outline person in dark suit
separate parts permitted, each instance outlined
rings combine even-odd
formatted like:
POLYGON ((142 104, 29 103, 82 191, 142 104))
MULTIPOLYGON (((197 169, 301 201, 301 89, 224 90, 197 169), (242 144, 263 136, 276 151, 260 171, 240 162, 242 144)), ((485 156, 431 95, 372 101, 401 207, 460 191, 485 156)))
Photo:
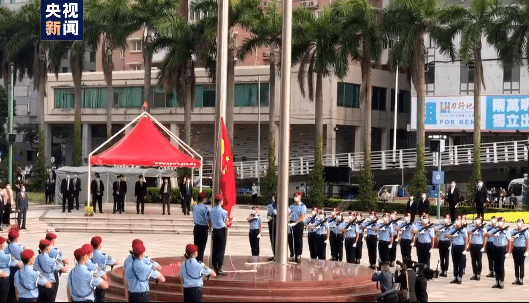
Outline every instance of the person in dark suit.
POLYGON ((407 201, 406 213, 410 213, 411 217, 411 221, 409 222, 414 223, 418 208, 418 204, 415 200, 414 202, 414 197, 415 196, 411 195, 408 202, 407 201))
POLYGON ((45 187, 45 198, 46 204, 51 204, 53 203, 52 194, 55 189, 55 188, 52 187, 52 181, 50 177, 49 176, 46 180, 45 187))
POLYGON ((72 181, 72 186, 73 184, 72 191, 72 203, 74 199, 75 200, 76 210, 79 210, 79 192, 82 191, 81 188, 81 181, 78 177, 78 173, 74 173, 74 177, 72 181))
POLYGON ((124 182, 124 177, 121 173, 118 177, 118 180, 113 183, 113 188, 114 202, 113 213, 116 213, 116 211, 119 211, 120 215, 124 209, 124 201, 127 190, 127 185, 125 180, 124 182))
POLYGON ((421 198, 418 203, 418 213, 422 216, 424 213, 429 214, 429 207, 430 205, 426 192, 423 192, 421 196, 421 198))
POLYGON ((164 178, 159 193, 163 206, 163 211, 162 215, 165 215, 165 209, 167 205, 168 216, 169 214, 170 216, 170 205, 172 193, 171 185, 168 178, 164 178))
POLYGON ((399 274, 398 270, 395 275, 395 283, 400 283, 400 289, 409 291, 410 298, 409 302, 417 302, 416 289, 417 274, 412 268, 414 262, 408 259, 405 259, 402 264, 402 269, 399 274))
POLYGON ((449 205, 451 221, 455 223, 457 212, 457 208, 460 201, 460 194, 459 190, 456 186, 456 182, 452 181, 449 189, 448 190, 447 197, 447 201, 449 205))
POLYGON ((64 178, 61 182, 61 192, 63 196, 63 210, 62 212, 64 213, 66 209, 66 203, 68 203, 68 212, 71 212, 73 207, 72 192, 72 187, 73 189, 72 183, 72 179, 71 179, 69 174, 67 174, 65 180, 64 178))
POLYGON ((484 218, 484 204, 486 203, 487 197, 487 190, 485 186, 484 185, 482 180, 478 180, 477 186, 474 197, 474 200, 477 213, 477 216, 480 217, 484 218))
POLYGON ((184 208, 183 210, 185 215, 190 215, 191 202, 193 195, 193 185, 191 181, 192 181, 190 177, 189 176, 186 180, 184 198, 184 208))
POLYGON ((100 176, 98 172, 95 175, 95 179, 91 183, 92 203, 94 207, 94 211, 98 210, 97 209, 97 205, 99 208, 100 213, 103 213, 102 208, 102 199, 104 192, 105 188, 104 187, 104 183, 100 180, 100 176))
POLYGON ((187 178, 183 176, 182 181, 179 186, 179 194, 181 202, 182 213, 185 215, 186 214, 185 209, 185 197, 187 178))
POLYGON ((21 229, 26 229, 26 221, 28 206, 28 199, 27 194, 25 191, 25 187, 23 186, 22 185, 21 190, 17 195, 16 200, 16 208, 18 213, 19 211, 18 218, 18 225, 19 225, 21 229))
POLYGON ((144 179, 143 175, 139 175, 139 180, 136 182, 135 187, 135 194, 137 201, 137 214, 139 214, 140 212, 140 204, 141 206, 141 212, 143 215, 144 213, 144 208, 147 192, 147 185, 144 179))

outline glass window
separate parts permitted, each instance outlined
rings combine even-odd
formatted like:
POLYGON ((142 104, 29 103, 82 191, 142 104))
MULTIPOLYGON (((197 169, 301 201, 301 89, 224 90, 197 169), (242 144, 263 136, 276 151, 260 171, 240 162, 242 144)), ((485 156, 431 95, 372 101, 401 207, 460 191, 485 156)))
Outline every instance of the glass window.
POLYGON ((166 93, 164 88, 162 87, 154 87, 153 90, 153 101, 152 103, 154 107, 166 107, 166 93))
POLYGON ((123 108, 141 108, 143 104, 143 87, 122 87, 114 89, 114 107, 123 108))
POLYGON ((107 106, 107 98, 106 89, 94 88, 84 88, 86 89, 82 89, 82 107, 85 108, 106 108, 107 106), (104 94, 104 100, 102 97, 104 94))
POLYGON ((386 96, 387 90, 386 88, 378 87, 373 86, 372 105, 372 109, 375 110, 385 111, 386 109, 386 96))
POLYGON ((90 62, 96 62, 96 52, 90 52, 90 62))
POLYGON ((106 130, 106 125, 96 125, 92 124, 91 127, 92 137, 95 137, 106 138, 107 135, 106 134, 107 128, 106 130))
POLYGON ((211 85, 197 85, 196 90, 195 103, 195 107, 215 107, 215 103, 216 95, 215 86, 211 85))
POLYGON ((268 106, 269 102, 268 98, 269 98, 268 92, 269 88, 268 83, 261 83, 261 87, 260 91, 259 91, 257 82, 256 84, 236 84, 234 93, 235 103, 235 107, 253 107, 257 105, 259 99, 261 106, 268 106), (261 95, 258 97, 259 93, 261 95))
POLYGON ((337 100, 338 106, 343 107, 359 108, 360 98, 360 85, 340 82, 339 81, 337 89, 338 96, 337 100))
POLYGON ((56 88, 54 92, 55 92, 55 108, 74 108, 74 89, 72 88, 56 88))
POLYGON ((505 67, 504 65, 503 84, 503 92, 506 94, 518 94, 520 91, 520 66, 518 65, 506 65, 505 67))
POLYGON ((132 51, 142 51, 142 41, 140 40, 132 40, 131 43, 132 47, 131 48, 132 51))
POLYGON ((463 95, 468 94, 466 95, 473 94, 474 88, 474 69, 473 64, 462 64, 460 68, 460 93, 463 95))

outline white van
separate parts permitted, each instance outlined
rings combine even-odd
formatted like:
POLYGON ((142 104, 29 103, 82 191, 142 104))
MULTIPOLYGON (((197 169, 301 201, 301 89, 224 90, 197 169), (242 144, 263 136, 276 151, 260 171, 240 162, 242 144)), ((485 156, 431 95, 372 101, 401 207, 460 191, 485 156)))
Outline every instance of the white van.
POLYGON ((523 205, 524 194, 527 190, 527 187, 525 183, 525 178, 519 178, 511 181, 508 187, 508 195, 506 198, 506 202, 514 205, 517 207, 522 207, 523 205))

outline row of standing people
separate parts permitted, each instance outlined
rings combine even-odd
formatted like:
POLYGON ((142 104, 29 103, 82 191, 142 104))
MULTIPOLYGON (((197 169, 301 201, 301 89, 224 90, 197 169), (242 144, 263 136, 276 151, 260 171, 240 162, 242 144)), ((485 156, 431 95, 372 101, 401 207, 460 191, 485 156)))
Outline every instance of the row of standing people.
POLYGON ((11 186, 10 182, 7 182, 4 189, 0 189, 0 231, 4 230, 3 229, 3 225, 7 225, 9 227, 11 224, 12 207, 14 206, 17 213, 17 222, 16 222, 21 229, 26 229, 26 225, 27 211, 29 207, 29 202, 27 193, 24 185, 21 185, 20 190, 14 191, 11 186))

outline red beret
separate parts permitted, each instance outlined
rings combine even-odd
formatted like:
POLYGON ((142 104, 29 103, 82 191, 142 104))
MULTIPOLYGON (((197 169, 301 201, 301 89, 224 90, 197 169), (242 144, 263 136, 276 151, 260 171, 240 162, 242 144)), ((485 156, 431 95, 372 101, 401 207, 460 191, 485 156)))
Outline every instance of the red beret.
POLYGON ((53 233, 47 233, 46 235, 46 239, 50 241, 55 239, 58 237, 53 233))
POLYGON ((303 193, 299 191, 295 193, 295 195, 300 196, 304 195, 303 194, 303 193))
POLYGON ((86 254, 90 254, 93 253, 93 249, 92 245, 88 244, 86 244, 82 246, 82 249, 85 250, 86 254))
POLYGON ((27 260, 31 259, 34 255, 34 252, 32 250, 28 249, 24 250, 21 254, 21 259, 27 260))
POLYGON ((0 245, 6 242, 6 239, 2 237, 0 237, 0 245))
POLYGON ((51 245, 51 242, 48 240, 41 240, 39 243, 39 248, 41 251, 45 249, 47 247, 51 245))
POLYGON ((208 197, 208 194, 205 192, 199 192, 197 195, 198 199, 200 200, 204 199, 208 197))
POLYGON ((145 249, 144 245, 140 243, 136 243, 136 244, 133 248, 133 253, 136 254, 140 255, 144 253, 146 249, 145 249))
POLYGON ((17 229, 13 228, 11 228, 9 232, 9 236, 15 239, 18 238, 19 238, 19 233, 17 229))
POLYGON ((198 251, 198 247, 196 245, 192 244, 188 244, 186 247, 186 254, 189 255, 194 254, 192 253, 197 253, 198 251))
POLYGON ((91 239, 91 243, 93 246, 97 246, 101 244, 102 242, 102 238, 100 236, 96 236, 91 239))
POLYGON ((220 194, 216 196, 215 199, 217 201, 223 201, 224 199, 223 195, 220 194))
POLYGON ((81 248, 74 250, 74 255, 76 259, 76 260, 80 260, 80 259, 88 254, 86 250, 82 248, 81 248))
POLYGON ((139 244, 137 243, 143 244, 143 241, 140 239, 134 239, 132 242, 132 247, 133 247, 137 244, 139 244))

